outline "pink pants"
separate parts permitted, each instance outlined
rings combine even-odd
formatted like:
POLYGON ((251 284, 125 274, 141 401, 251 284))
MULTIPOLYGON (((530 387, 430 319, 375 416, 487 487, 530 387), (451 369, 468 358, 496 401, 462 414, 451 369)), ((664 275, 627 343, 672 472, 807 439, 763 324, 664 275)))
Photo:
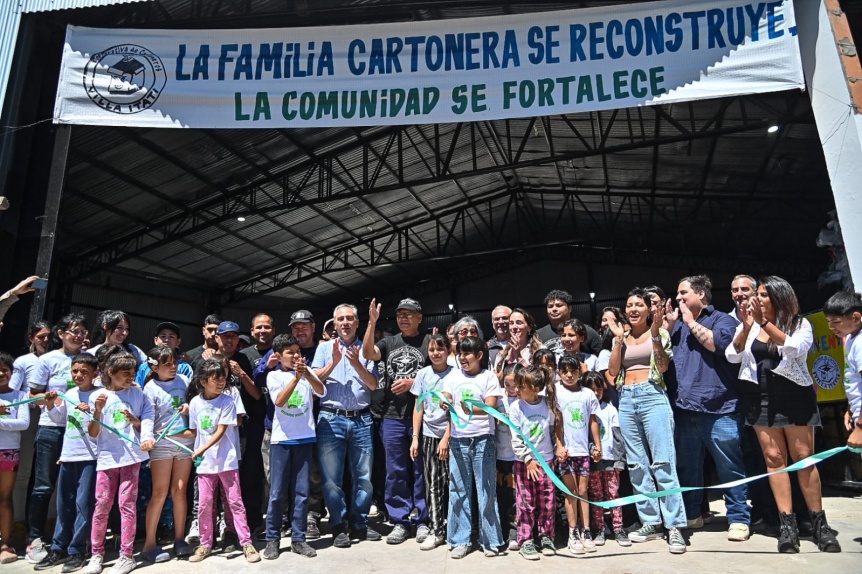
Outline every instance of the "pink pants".
POLYGON ((214 534, 213 529, 215 505, 214 495, 220 483, 227 499, 227 506, 225 514, 226 530, 235 530, 242 545, 251 544, 251 537, 247 522, 245 509, 242 500, 238 470, 234 469, 215 474, 198 474, 199 502, 199 511, 200 545, 212 549, 214 541, 214 534))
POLYGON ((96 474, 95 507, 93 516, 91 536, 92 554, 105 556, 105 537, 107 529, 109 515, 115 496, 119 489, 119 510, 121 518, 120 533, 121 537, 120 556, 132 557, 134 542, 136 534, 136 521, 137 517, 136 508, 140 462, 127 466, 105 470, 98 470, 96 474))

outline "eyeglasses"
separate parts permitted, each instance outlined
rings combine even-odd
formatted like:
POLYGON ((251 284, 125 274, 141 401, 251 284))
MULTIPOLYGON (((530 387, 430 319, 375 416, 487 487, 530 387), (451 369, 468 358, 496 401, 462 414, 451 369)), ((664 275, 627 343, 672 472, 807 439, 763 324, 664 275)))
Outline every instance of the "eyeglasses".
POLYGON ((76 330, 63 331, 67 334, 72 336, 76 338, 81 337, 87 337, 89 333, 85 330, 76 329, 76 330))
POLYGON ((410 320, 414 318, 414 313, 397 313, 396 315, 396 319, 403 319, 410 320))
POLYGON ((458 331, 458 334, 462 335, 474 334, 478 335, 478 330, 475 328, 463 328, 458 331))

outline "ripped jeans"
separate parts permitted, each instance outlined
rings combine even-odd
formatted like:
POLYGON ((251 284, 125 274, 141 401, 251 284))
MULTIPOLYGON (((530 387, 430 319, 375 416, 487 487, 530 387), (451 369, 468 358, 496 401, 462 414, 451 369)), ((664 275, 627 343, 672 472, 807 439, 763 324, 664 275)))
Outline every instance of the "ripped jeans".
MULTIPOLYGON (((620 394, 619 407, 619 421, 625 444, 626 456, 631 482, 636 493, 654 492, 680 487, 676 471, 676 460, 673 416, 665 390, 651 380, 641 383, 624 386, 620 394)), ((663 524, 667 528, 685 528, 686 517, 681 494, 675 494, 659 499, 651 499, 636 504, 641 524, 655 526, 663 524)))

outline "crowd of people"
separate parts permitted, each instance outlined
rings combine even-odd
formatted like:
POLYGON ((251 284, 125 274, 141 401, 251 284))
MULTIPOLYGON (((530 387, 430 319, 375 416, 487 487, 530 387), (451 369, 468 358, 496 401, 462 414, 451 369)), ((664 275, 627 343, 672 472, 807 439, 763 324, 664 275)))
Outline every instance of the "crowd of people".
MULTIPOLYGON (((0 352, 0 564, 19 559, 9 542, 13 519, 12 495, 20 462, 21 434, 39 416, 27 509, 28 543, 24 556, 38 570, 102 572, 109 528, 119 543, 119 556, 109 574, 125 574, 135 568, 134 545, 140 521, 145 532, 141 559, 158 564, 176 557, 201 562, 217 549, 242 551, 249 562, 279 558, 282 536, 290 537, 290 551, 310 559, 318 553, 307 541, 321 538, 321 518, 327 515, 333 548, 348 548, 359 541, 416 542, 428 552, 445 545, 456 560, 477 547, 488 557, 515 551, 528 561, 557 554, 559 545, 581 557, 612 541, 622 546, 664 539, 671 554, 685 553, 692 532, 711 519, 702 489, 637 502, 631 526, 625 527, 627 508, 589 505, 623 495, 704 486, 707 453, 724 488, 729 542, 747 541, 755 521, 774 526, 778 552, 799 552, 802 532, 824 553, 842 550, 822 508, 820 480, 816 465, 797 472, 802 509, 787 473, 770 474, 767 489, 736 482, 748 476, 777 471, 814 453, 814 428, 821 425, 815 390, 805 359, 814 339, 791 286, 779 277, 736 276, 732 281, 733 311, 725 314, 713 305, 711 279, 697 274, 680 280, 673 298, 656 286, 630 290, 623 308, 605 307, 595 329, 572 316, 572 295, 553 289, 544 300, 549 324, 540 328, 528 310, 500 305, 492 311, 493 336, 486 341, 476 320, 466 315, 444 331, 422 329, 422 307, 416 299, 402 299, 393 311, 399 333, 389 335, 381 330, 382 307, 372 299, 364 332, 355 305, 338 304, 319 341, 313 313, 297 309, 283 334, 265 312, 254 317, 246 336, 238 324, 215 314, 205 317, 202 345, 181 353, 181 328, 170 320, 157 325, 147 352, 130 343, 131 320, 124 311, 102 311, 91 331, 83 314, 69 313, 53 325, 39 321, 29 329, 30 353, 17 358, 0 352), (393 527, 384 538, 368 521, 381 513, 393 527), (53 532, 46 530, 50 501, 56 489, 56 522, 53 532), (266 542, 262 553, 254 547, 255 537, 266 542)), ((841 291, 824 304, 829 326, 845 342, 848 445, 862 447, 862 343, 862 295, 841 291)), ((0 299, 0 306, 33 289, 30 277, 0 299)))

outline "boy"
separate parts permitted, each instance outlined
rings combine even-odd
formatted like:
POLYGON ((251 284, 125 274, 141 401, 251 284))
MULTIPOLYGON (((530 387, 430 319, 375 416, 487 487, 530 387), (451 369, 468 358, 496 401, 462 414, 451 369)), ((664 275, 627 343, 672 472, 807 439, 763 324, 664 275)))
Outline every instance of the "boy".
POLYGON ((35 571, 46 570, 65 562, 62 573, 75 572, 84 566, 90 534, 91 521, 95 503, 96 447, 88 432, 90 395, 97 390, 93 383, 98 373, 98 362, 95 356, 88 353, 81 353, 73 358, 71 364, 71 377, 77 387, 66 392, 70 402, 58 400, 57 392, 51 391, 45 394, 46 409, 49 418, 57 424, 66 424, 60 459, 60 468, 57 486, 57 519, 50 551, 46 557, 34 566, 35 571))
POLYGON ((316 551, 307 544, 305 536, 307 521, 312 445, 316 440, 316 429, 312 406, 314 398, 325 396, 326 388, 311 369, 307 367, 296 338, 289 335, 278 335, 273 342, 273 352, 281 356, 281 371, 272 371, 267 376, 266 382, 269 395, 274 405, 270 452, 271 490, 266 523, 267 544, 263 554, 264 559, 272 560, 278 558, 281 533, 281 518, 284 514, 285 499, 288 493, 294 493, 291 532, 291 551, 309 558, 316 556, 316 551))
POLYGON ((858 336, 862 328, 862 294, 841 291, 832 296, 825 304, 823 310, 830 328, 835 335, 843 338, 846 358, 844 382, 846 394, 848 401, 848 412, 845 421, 848 429, 851 433, 848 440, 848 446, 855 448, 862 448, 862 403, 862 343, 858 336))

